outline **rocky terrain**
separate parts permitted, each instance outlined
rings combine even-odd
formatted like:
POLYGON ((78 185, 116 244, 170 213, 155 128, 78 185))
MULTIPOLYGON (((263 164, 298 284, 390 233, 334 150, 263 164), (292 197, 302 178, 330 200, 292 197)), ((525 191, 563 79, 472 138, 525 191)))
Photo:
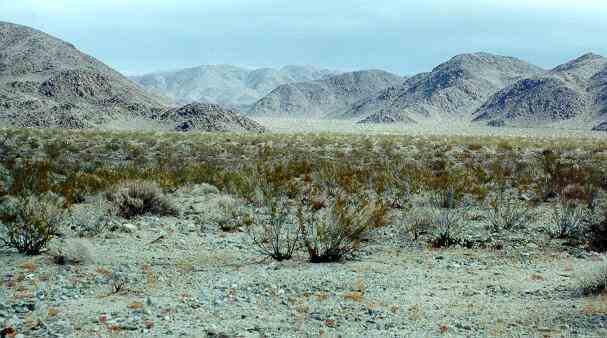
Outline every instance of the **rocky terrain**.
POLYGON ((194 102, 202 102, 219 104, 228 107, 244 110, 277 87, 281 85, 294 82, 318 80, 326 76, 335 75, 334 71, 307 66, 286 66, 279 69, 269 68, 250 69, 228 65, 207 65, 197 67, 167 72, 152 73, 130 78, 151 93, 166 96, 176 105, 188 104, 194 102))
POLYGON ((503 121, 509 124, 526 123, 530 121, 542 123, 574 119, 583 122, 589 122, 596 121, 607 108, 607 104, 605 100, 606 86, 605 75, 607 71, 607 58, 594 54, 586 54, 544 74, 521 80, 501 90, 490 98, 475 114, 475 121, 503 121))
POLYGON ((400 76, 379 70, 367 70, 341 74, 315 81, 293 83, 280 86, 254 104, 249 113, 254 116, 275 117, 322 117, 336 115, 347 109, 352 103, 369 96, 383 89, 402 83, 406 79, 400 76))
POLYGON ((402 85, 387 89, 373 96, 367 97, 356 103, 340 116, 344 118, 358 118, 363 119, 377 113, 384 115, 388 112, 394 116, 389 120, 396 120, 411 119, 415 120, 426 119, 471 119, 473 113, 494 93, 519 79, 542 73, 541 69, 517 58, 499 56, 486 53, 477 53, 459 55, 438 66, 428 73, 423 73, 409 79, 402 85))
POLYGON ((241 115, 237 112, 227 109, 215 104, 197 103, 193 103, 182 107, 168 110, 157 116, 157 119, 164 122, 170 121, 175 123, 175 131, 199 131, 214 132, 218 131, 225 132, 236 132, 251 131, 262 132, 266 129, 259 124, 241 115))
POLYGON ((104 128, 118 121, 165 129, 165 123, 180 124, 179 130, 199 130, 212 131, 235 130, 261 130, 258 124, 240 116, 234 111, 225 111, 216 106, 198 109, 193 120, 184 120, 179 111, 189 111, 191 107, 185 107, 181 110, 170 109, 164 100, 154 95, 147 93, 130 80, 99 61, 77 50, 73 45, 31 28, 13 24, 0 22, 0 125, 20 127, 51 127, 77 129, 104 128))

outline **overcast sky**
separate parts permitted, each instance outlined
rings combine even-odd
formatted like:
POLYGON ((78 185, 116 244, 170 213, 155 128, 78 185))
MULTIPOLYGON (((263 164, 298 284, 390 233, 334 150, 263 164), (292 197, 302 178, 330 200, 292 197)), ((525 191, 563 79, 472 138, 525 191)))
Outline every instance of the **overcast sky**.
POLYGON ((292 64, 306 64, 342 70, 378 68, 408 75, 427 70, 455 55, 466 52, 483 51, 519 57, 543 67, 552 67, 589 51, 607 56, 607 0, 320 0, 99 0, 0 0, 0 20, 32 26, 75 44, 79 48, 128 75, 207 64, 230 64, 259 67, 264 66, 274 67, 292 64))

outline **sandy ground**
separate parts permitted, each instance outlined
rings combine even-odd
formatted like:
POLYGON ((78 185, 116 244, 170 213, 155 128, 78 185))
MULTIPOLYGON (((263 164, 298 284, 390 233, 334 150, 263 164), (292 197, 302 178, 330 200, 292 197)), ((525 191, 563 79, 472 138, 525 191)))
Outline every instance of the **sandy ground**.
POLYGON ((357 124, 355 120, 298 119, 264 118, 254 118, 260 123, 268 128, 271 132, 280 133, 334 133, 380 135, 447 136, 492 136, 515 137, 546 138, 596 138, 603 139, 607 137, 607 133, 603 132, 590 131, 591 127, 582 123, 579 124, 579 129, 571 129, 571 124, 567 125, 556 123, 539 127, 525 128, 506 127, 502 128, 493 128, 477 123, 446 121, 421 122, 413 124, 398 123, 392 124, 357 124))

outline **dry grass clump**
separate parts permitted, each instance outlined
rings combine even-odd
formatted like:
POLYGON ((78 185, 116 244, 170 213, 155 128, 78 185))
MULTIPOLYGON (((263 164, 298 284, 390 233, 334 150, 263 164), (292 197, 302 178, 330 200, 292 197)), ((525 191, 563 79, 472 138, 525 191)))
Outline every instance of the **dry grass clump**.
POLYGON ((217 224, 221 230, 228 232, 237 231, 244 223, 246 218, 249 216, 241 202, 230 196, 226 195, 222 195, 217 197, 214 201, 214 205, 209 206, 213 210, 210 210, 211 214, 210 217, 211 221, 217 224))
POLYGON ((49 193, 38 196, 34 195, 15 197, 8 197, 4 199, 0 205, 0 245, 16 249, 21 253, 28 255, 38 255, 45 248, 48 243, 57 233, 65 215, 64 203, 63 199, 52 193, 49 193))
POLYGON ((175 205, 166 197, 157 183, 136 180, 134 181, 128 181, 114 187, 110 192, 106 193, 106 199, 110 202, 117 208, 119 215, 127 219, 130 219, 137 216, 149 214, 161 216, 174 216, 178 215, 178 211, 175 205))
POLYGON ((69 238, 67 239, 53 240, 49 245, 48 253, 55 263, 61 265, 70 265, 75 264, 82 265, 95 263, 95 256, 93 248, 90 242, 84 239, 69 238))

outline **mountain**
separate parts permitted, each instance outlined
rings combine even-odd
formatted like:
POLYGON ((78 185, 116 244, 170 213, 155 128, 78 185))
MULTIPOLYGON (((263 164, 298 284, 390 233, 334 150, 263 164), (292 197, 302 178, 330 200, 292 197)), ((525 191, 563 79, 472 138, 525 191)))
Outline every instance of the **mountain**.
POLYGON ((410 78, 401 85, 392 87, 353 104, 351 108, 339 116, 345 118, 361 118, 372 117, 376 113, 386 116, 391 115, 391 120, 426 119, 471 119, 473 113, 493 94, 504 87, 513 83, 519 79, 542 73, 543 70, 524 61, 514 58, 495 55, 487 53, 461 54, 438 66, 428 73, 423 73, 410 78))
POLYGON ((352 103, 386 88, 402 83, 406 78, 380 70, 365 70, 337 75, 319 80, 293 83, 280 86, 254 104, 250 111, 251 115, 269 117, 323 117, 337 114, 349 108, 352 103))
POLYGON ((309 66, 287 66, 280 69, 267 68, 249 69, 228 65, 208 65, 168 72, 164 72, 132 77, 131 78, 149 92, 167 97, 175 104, 186 104, 194 102, 203 102, 220 104, 229 107, 235 107, 241 109, 246 108, 280 85, 293 82, 317 80, 336 73, 325 69, 319 69, 309 66))
POLYGON ((17 126, 50 127, 81 127, 94 126, 121 114, 144 114, 149 111, 163 106, 162 101, 146 93, 128 79, 97 60, 79 51, 72 45, 35 29, 10 23, 0 22, 0 122, 17 126))
MULTIPOLYGON (((119 121, 132 120, 136 126, 138 121, 155 119, 160 129, 165 129, 163 124, 175 122, 166 111, 171 111, 162 99, 147 93, 130 80, 96 59, 79 51, 71 44, 37 30, 27 27, 10 23, 0 22, 0 125, 20 127, 97 128, 106 127, 119 121)), ((216 113, 215 120, 220 121, 219 115, 226 115, 225 124, 215 123, 213 119, 208 120, 209 126, 203 127, 200 117, 195 129, 225 131, 230 121, 236 129, 260 130, 256 123, 245 118, 236 119, 233 112, 216 113)), ((207 109, 206 114, 212 114, 207 109)))
POLYGON ((175 131, 190 131, 194 130, 201 131, 226 131, 237 132, 248 131, 263 132, 266 130, 262 126, 232 110, 225 109, 218 105, 201 103, 193 103, 179 108, 175 108, 165 111, 156 118, 161 121, 174 123, 175 131))
POLYGON ((595 121, 603 114, 607 113, 607 58, 590 53, 557 67, 544 74, 524 79, 504 88, 492 96, 475 114, 475 121, 482 121, 501 124, 521 124, 530 121, 537 123, 545 123, 566 120, 574 120, 584 122, 595 121))

